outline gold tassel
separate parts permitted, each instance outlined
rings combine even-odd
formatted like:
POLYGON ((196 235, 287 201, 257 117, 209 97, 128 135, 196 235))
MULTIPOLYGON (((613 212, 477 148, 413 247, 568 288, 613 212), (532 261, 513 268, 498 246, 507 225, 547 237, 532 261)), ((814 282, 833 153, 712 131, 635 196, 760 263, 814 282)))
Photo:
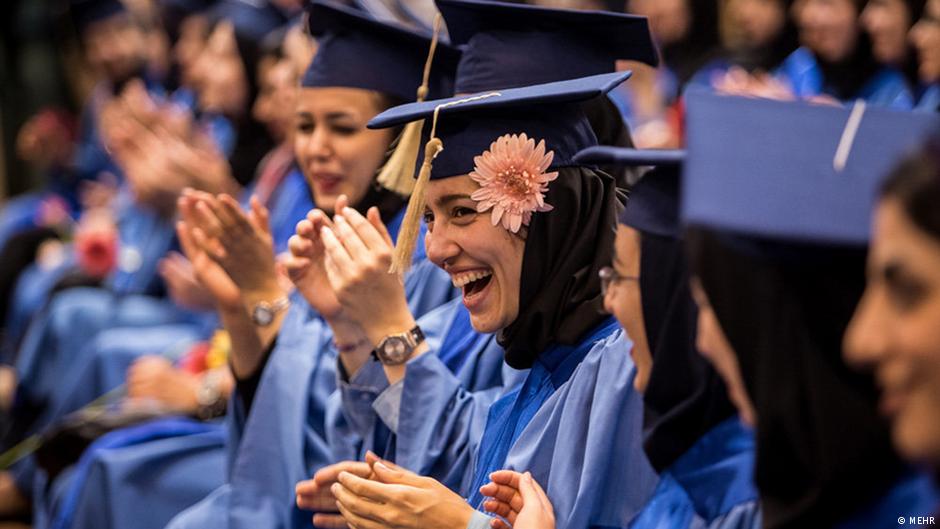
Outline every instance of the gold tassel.
MULTIPOLYGON (((416 184, 414 176, 416 161, 420 145, 420 138, 424 121, 412 122, 405 126, 400 136, 396 147, 386 163, 381 169, 377 177, 377 182, 384 187, 403 196, 407 196, 412 193, 416 184)), ((426 100, 429 90, 429 77, 434 56, 439 39, 442 21, 441 15, 437 14, 434 23, 434 31, 424 69, 422 82, 417 91, 417 103, 426 100)))
POLYGON ((389 272, 395 274, 403 274, 409 270, 411 266, 414 252, 423 219, 423 215, 426 204, 426 195, 434 158, 443 150, 442 140, 432 136, 425 146, 425 156, 416 182, 408 204, 406 212, 399 231, 389 272))

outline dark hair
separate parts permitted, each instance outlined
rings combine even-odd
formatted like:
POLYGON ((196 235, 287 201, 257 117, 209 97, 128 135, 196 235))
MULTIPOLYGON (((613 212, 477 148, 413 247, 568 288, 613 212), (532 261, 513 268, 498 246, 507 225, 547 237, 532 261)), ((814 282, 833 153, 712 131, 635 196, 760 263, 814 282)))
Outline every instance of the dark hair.
POLYGON ((893 170, 881 188, 881 198, 894 198, 899 200, 905 212, 916 226, 931 236, 940 239, 940 170, 940 134, 935 134, 924 146, 915 153, 903 159, 893 170))

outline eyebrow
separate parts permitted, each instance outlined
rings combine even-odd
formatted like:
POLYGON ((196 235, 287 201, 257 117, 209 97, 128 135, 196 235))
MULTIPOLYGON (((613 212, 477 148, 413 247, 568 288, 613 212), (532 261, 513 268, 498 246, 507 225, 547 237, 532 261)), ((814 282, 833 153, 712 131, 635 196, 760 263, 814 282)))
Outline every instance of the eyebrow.
POLYGON ((470 199, 470 195, 466 194, 449 194, 438 198, 434 203, 439 207, 444 207, 449 204, 458 200, 466 199, 470 199))

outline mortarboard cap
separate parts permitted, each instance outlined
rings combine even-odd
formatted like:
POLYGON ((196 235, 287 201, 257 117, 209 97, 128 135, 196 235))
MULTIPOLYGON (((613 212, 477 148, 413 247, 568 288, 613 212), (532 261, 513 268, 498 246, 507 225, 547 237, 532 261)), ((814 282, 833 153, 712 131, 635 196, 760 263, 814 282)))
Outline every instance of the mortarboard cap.
POLYGON ((606 146, 594 146, 579 152, 575 157, 576 162, 612 166, 624 166, 629 167, 652 166, 631 189, 629 198, 619 218, 619 222, 643 232, 675 238, 680 235, 679 211, 680 189, 680 172, 687 153, 683 150, 636 149, 606 146))
POLYGON ((916 149, 938 124, 937 116, 868 107, 860 102, 849 108, 724 96, 692 91, 686 98, 688 155, 683 174, 682 199, 682 216, 685 223, 765 238, 814 243, 865 244, 869 237, 871 213, 880 182, 901 157, 916 149))
MULTIPOLYGON (((374 90, 405 101, 415 101, 417 88, 421 84, 432 36, 418 33, 401 26, 373 19, 365 12, 330 2, 319 0, 313 2, 308 9, 309 18, 308 29, 318 42, 318 50, 302 81, 303 87, 347 87, 374 90)), ((428 84, 430 97, 445 97, 452 94, 453 76, 459 57, 459 50, 438 42, 428 84)))
POLYGON ((596 143, 596 138, 579 103, 604 95, 631 76, 629 72, 606 74, 571 80, 403 105, 387 110, 369 122, 369 128, 386 128, 423 120, 424 152, 414 189, 401 230, 392 266, 392 272, 404 272, 410 264, 425 203, 426 186, 430 179, 439 179, 469 174, 486 151, 496 152, 497 140, 519 145, 515 139, 505 140, 506 135, 524 135, 538 146, 544 141, 544 152, 536 146, 526 163, 545 155, 543 170, 577 165, 573 158, 577 152, 596 143))
POLYGON ((617 59, 634 60, 657 66, 657 53, 645 17, 608 12, 559 9, 481 0, 437 0, 437 5, 447 24, 451 43, 463 47, 464 54, 458 67, 455 92, 460 94, 533 85, 614 72, 617 59))

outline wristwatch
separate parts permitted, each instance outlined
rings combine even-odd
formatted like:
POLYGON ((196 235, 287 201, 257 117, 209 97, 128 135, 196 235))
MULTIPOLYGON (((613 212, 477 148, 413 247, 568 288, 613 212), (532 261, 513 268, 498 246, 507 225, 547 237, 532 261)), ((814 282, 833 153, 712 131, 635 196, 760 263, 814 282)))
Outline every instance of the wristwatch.
POLYGON ((425 339, 424 333, 418 325, 404 333, 388 335, 384 338, 373 351, 373 356, 385 365, 400 365, 406 362, 411 356, 414 351, 425 339))
POLYGON ((270 325, 274 321, 275 315, 284 310, 290 305, 289 298, 285 296, 269 303, 263 301, 256 304, 253 308, 251 314, 252 321, 257 325, 262 327, 270 325))

